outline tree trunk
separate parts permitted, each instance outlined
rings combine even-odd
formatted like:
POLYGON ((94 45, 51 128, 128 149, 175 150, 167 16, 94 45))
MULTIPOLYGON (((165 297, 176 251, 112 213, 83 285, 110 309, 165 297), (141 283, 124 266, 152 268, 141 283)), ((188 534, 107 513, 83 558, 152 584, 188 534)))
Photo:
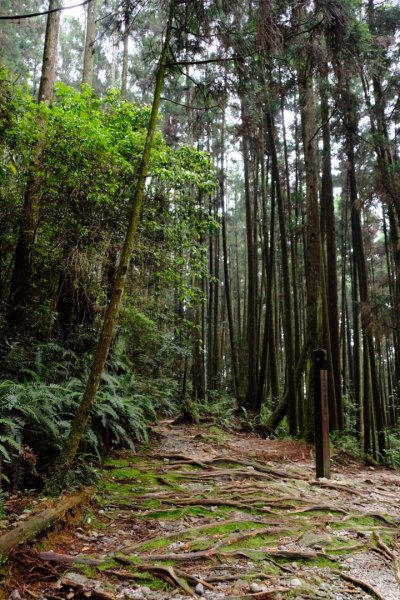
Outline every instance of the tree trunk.
POLYGON ((127 10, 125 14, 124 32, 123 43, 123 56, 122 63, 121 86, 121 98, 126 99, 128 86, 128 74, 129 52, 129 15, 127 10))
POLYGON ((334 202, 331 161, 331 147, 328 100, 326 86, 322 81, 320 86, 321 94, 321 115, 323 144, 321 194, 321 212, 323 216, 323 229, 325 236, 327 276, 326 281, 327 311, 329 316, 327 325, 329 330, 332 372, 334 384, 335 405, 335 413, 337 417, 337 421, 333 423, 331 411, 331 428, 343 430, 343 416, 341 376, 340 354, 337 274, 336 229, 335 225, 334 202))
POLYGON ((225 112, 224 110, 221 132, 221 155, 220 178, 220 191, 222 212, 221 217, 222 240, 223 256, 224 280, 225 299, 228 321, 231 356, 233 386, 237 400, 241 402, 241 389, 239 379, 239 370, 236 335, 234 325, 231 291, 231 285, 229 269, 229 263, 227 237, 227 229, 226 220, 227 218, 225 196, 225 170, 224 166, 225 156, 225 112))
MULTIPOLYGON (((369 296, 369 288, 368 275, 364 251, 357 188, 355 174, 355 164, 354 137, 357 130, 357 124, 356 115, 354 110, 355 100, 349 92, 345 99, 345 121, 347 128, 347 146, 346 150, 348 162, 349 182, 351 209, 351 219, 353 242, 353 249, 358 277, 362 331, 364 342, 364 348, 369 358, 369 368, 373 407, 378 439, 378 447, 381 458, 383 457, 386 449, 385 428, 385 418, 383 400, 380 393, 372 329, 372 314, 369 296)), ((369 434, 365 429, 364 436, 369 434)), ((366 402, 363 409, 366 410, 366 402)))
POLYGON ((283 293, 284 313, 283 328, 285 341, 286 369, 286 389, 290 400, 289 409, 289 427, 291 435, 297 435, 297 412, 296 391, 294 379, 294 349, 292 315, 292 307, 290 283, 289 254, 287 242, 286 219, 278 162, 275 140, 276 136, 275 128, 272 115, 269 111, 266 116, 267 129, 269 138, 269 145, 271 156, 271 167, 273 180, 275 186, 279 220, 281 255, 281 264, 283 284, 283 293))
MULTIPOLYGON (((247 316, 246 335, 247 341, 246 345, 247 353, 247 376, 246 397, 245 401, 247 410, 254 411, 256 407, 257 379, 256 350, 257 329, 256 316, 256 279, 257 275, 255 265, 254 230, 253 210, 252 209, 250 187, 250 164, 248 143, 246 131, 243 131, 242 142, 244 169, 245 192, 246 229, 247 251, 247 316)), ((248 117, 245 113, 244 101, 242 98, 241 103, 241 116, 244 128, 248 117)))
MULTIPOLYGON (((29 308, 32 303, 32 293, 34 254, 34 249, 40 217, 40 205, 43 192, 43 156, 45 148, 45 118, 40 114, 38 124, 41 134, 32 151, 32 158, 29 166, 28 177, 25 190, 23 210, 19 235, 16 248, 14 265, 11 279, 7 315, 8 322, 22 330, 26 328, 29 308)), ((43 57, 42 71, 39 89, 38 101, 47 104, 51 103, 56 74, 56 70, 60 15, 60 11, 49 13, 47 21, 43 57)), ((49 11, 61 7, 61 0, 49 0, 49 11)))
POLYGON ((90 0, 87 9, 86 35, 85 40, 83 63, 82 83, 87 84, 91 86, 93 81, 94 54, 95 54, 94 46, 96 35, 97 0, 90 0))
POLYGON ((111 298, 106 311, 96 351, 93 360, 85 391, 73 422, 69 436, 61 453, 51 469, 49 480, 45 488, 45 493, 52 495, 58 494, 63 487, 66 475, 71 467, 83 435, 86 429, 92 407, 94 403, 106 360, 108 355, 115 328, 135 240, 136 231, 143 201, 146 179, 148 172, 153 141, 156 130, 160 99, 169 52, 169 45, 171 36, 174 7, 174 2, 171 0, 170 4, 168 21, 157 74, 151 114, 141 162, 137 174, 137 180, 135 192, 133 197, 130 217, 119 264, 118 265, 111 298))
POLYGON ((313 387, 311 383, 311 351, 322 347, 323 342, 322 329, 322 291, 321 286, 323 279, 323 265, 321 249, 320 222, 318 198, 318 181, 316 155, 316 121, 311 58, 306 52, 303 60, 305 65, 300 74, 300 104, 304 151, 306 190, 306 246, 305 250, 306 270, 306 300, 307 304, 306 317, 306 345, 308 349, 308 391, 304 414, 304 437, 309 440, 313 439, 314 431, 313 407, 314 403, 313 387))

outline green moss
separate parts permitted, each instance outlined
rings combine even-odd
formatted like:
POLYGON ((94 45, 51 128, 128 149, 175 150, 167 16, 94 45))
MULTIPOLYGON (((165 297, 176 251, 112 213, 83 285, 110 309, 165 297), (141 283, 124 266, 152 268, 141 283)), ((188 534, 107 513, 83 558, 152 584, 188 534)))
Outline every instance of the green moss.
POLYGON ((170 545, 170 544, 174 542, 172 540, 167 538, 168 539, 162 538, 164 539, 160 539, 150 540, 147 542, 142 543, 140 546, 140 552, 153 550, 166 547, 170 545))
MULTIPOLYGON (((228 533, 237 532, 261 528, 265 528, 265 523, 258 523, 254 521, 239 521, 237 522, 227 523, 221 522, 221 524, 217 524, 213 527, 206 529, 207 534, 211 535, 228 533)), ((195 536, 201 535, 201 531, 197 533, 197 531, 192 534, 195 536)), ((188 532, 190 535, 190 530, 188 532)))
POLYGON ((381 524, 381 520, 378 518, 370 516, 357 515, 353 515, 344 521, 335 521, 331 522, 331 527, 335 529, 354 529, 366 527, 373 527, 377 525, 381 524))
POLYGON ((135 479, 143 474, 142 473, 142 472, 136 468, 134 468, 126 466, 127 467, 120 467, 115 469, 111 471, 111 478, 128 479, 135 479))
POLYGON ((240 540, 237 543, 231 544, 223 548, 224 551, 234 550, 249 549, 256 549, 260 547, 264 547, 270 544, 275 544, 279 538, 266 535, 261 536, 257 536, 246 539, 240 540))
POLYGON ((121 458, 115 459, 117 458, 108 458, 103 464, 108 466, 111 465, 117 467, 127 467, 132 464, 132 461, 127 459, 121 458))
POLYGON ((148 499, 150 500, 146 500, 143 504, 143 507, 148 510, 152 509, 156 509, 161 507, 161 501, 156 499, 148 499))
POLYGON ((144 571, 145 572, 135 573, 134 572, 135 578, 140 579, 141 585, 149 587, 153 590, 158 591, 164 591, 169 589, 169 587, 164 581, 153 576, 150 572, 144 571))
POLYGON ((120 566, 120 562, 119 564, 116 560, 110 559, 109 559, 95 568, 99 571, 103 571, 111 569, 114 569, 120 566))
POLYGON ((259 570, 257 573, 258 576, 262 576, 259 574, 261 573, 266 576, 279 576, 281 573, 279 566, 267 560, 264 555, 263 561, 261 562, 257 565, 259 570))
POLYGON ((326 556, 316 556, 318 557, 311 559, 313 560, 308 560, 304 561, 300 560, 296 561, 300 564, 302 563, 306 565, 308 566, 306 567, 325 568, 336 568, 336 561, 325 555, 326 556))
POLYGON ((97 573, 97 569, 95 567, 88 565, 80 564, 76 564, 74 568, 77 568, 84 575, 89 578, 95 578, 97 573))

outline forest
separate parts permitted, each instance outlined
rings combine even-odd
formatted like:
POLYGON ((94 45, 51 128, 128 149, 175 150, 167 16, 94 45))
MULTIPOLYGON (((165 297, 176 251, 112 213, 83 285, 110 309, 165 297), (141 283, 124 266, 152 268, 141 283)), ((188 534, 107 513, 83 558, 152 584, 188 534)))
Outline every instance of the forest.
POLYGON ((150 425, 165 417, 200 423, 208 420, 226 428, 235 423, 260 435, 314 441, 313 351, 326 349, 330 441, 372 465, 400 466, 400 138, 399 65, 400 5, 394 0, 247 0, 80 0, 1 0, 0 17, 0 473, 3 492, 34 488, 52 494, 96 479, 96 467, 114 448, 133 448, 148 439, 150 425))

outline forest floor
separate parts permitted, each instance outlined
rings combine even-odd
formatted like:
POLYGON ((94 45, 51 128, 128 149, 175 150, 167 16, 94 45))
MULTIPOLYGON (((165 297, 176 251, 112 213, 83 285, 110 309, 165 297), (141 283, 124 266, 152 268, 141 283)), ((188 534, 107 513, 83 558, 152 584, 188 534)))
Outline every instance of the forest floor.
POLYGON ((368 467, 342 454, 333 458, 331 480, 315 480, 312 448, 300 442, 261 439, 252 434, 226 432, 215 426, 189 426, 164 423, 155 429, 151 444, 135 452, 124 453, 106 463, 92 501, 76 516, 32 545, 22 547, 12 555, 6 566, 3 597, 14 599, 117 599, 156 600, 202 597, 210 600, 235 599, 315 599, 356 600, 364 598, 400 600, 400 472, 368 467))

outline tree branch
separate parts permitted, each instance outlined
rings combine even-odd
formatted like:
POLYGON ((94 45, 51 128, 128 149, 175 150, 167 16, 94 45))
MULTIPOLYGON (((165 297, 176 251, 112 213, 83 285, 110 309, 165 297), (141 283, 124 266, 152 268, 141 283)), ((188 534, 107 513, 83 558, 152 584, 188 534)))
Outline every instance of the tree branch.
POLYGON ((82 2, 69 6, 61 7, 41 12, 32 13, 20 15, 0 15, 0 20, 18 20, 30 18, 47 15, 53 13, 62 11, 87 5, 91 0, 83 0, 82 2))

